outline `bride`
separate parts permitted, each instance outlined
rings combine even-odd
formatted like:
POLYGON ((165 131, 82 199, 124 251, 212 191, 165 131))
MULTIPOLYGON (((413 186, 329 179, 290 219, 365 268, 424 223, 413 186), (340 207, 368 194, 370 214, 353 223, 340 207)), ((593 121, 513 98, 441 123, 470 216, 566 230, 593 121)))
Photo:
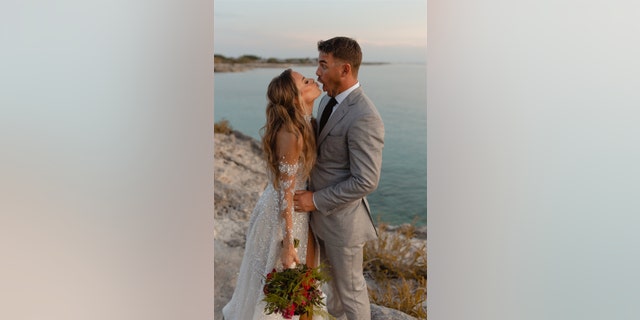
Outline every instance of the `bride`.
POLYGON ((309 227, 309 212, 295 212, 293 197, 295 191, 306 189, 308 176, 316 158, 315 131, 312 125, 311 117, 314 101, 321 93, 319 86, 313 79, 306 78, 297 72, 287 69, 269 83, 267 94, 266 123, 262 130, 262 143, 270 182, 259 199, 252 213, 247 233, 246 246, 235 290, 230 301, 222 310, 225 320, 253 320, 282 319, 278 313, 266 315, 264 311, 263 279, 273 269, 281 270, 304 262, 311 267, 317 266, 319 260, 313 235, 309 227), (297 249, 293 246, 296 239, 299 244, 297 249))

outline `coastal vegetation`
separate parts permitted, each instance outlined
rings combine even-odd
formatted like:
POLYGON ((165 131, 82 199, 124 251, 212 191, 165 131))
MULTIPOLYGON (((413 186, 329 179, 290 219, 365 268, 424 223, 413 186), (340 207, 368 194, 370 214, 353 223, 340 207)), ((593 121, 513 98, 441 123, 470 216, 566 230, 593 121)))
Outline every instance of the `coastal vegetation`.
POLYGON ((280 59, 272 57, 264 58, 254 55, 243 55, 239 57, 229 57, 215 53, 214 58, 214 72, 240 72, 256 68, 273 68, 286 67, 294 65, 313 66, 317 64, 317 58, 296 58, 280 59))
POLYGON ((317 62, 317 58, 294 58, 280 59, 272 57, 267 58, 263 58, 255 55, 243 55, 237 58, 229 57, 219 54, 214 54, 214 63, 242 64, 258 63, 273 64, 302 64, 315 65, 317 62))
POLYGON ((228 135, 233 131, 233 129, 228 120, 224 119, 223 119, 215 123, 214 124, 214 133, 220 133, 228 135))
POLYGON ((427 297, 427 273, 426 242, 415 241, 416 231, 415 224, 404 224, 394 229, 385 223, 378 222, 378 239, 368 242, 364 248, 364 260, 363 267, 366 276, 374 281, 369 287, 369 295, 372 303, 399 310, 409 315, 422 319, 427 319, 425 302, 427 297))

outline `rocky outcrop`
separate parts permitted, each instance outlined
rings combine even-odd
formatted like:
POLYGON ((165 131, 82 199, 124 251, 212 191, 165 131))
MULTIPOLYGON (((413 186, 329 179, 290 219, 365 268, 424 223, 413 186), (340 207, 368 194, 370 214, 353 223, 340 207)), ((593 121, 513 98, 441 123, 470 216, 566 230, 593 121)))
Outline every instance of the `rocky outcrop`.
POLYGON ((220 240, 230 247, 239 247, 244 248, 244 241, 248 220, 260 194, 266 186, 267 178, 264 163, 262 159, 262 150, 260 145, 256 140, 234 130, 230 135, 220 134, 214 134, 214 193, 215 215, 214 238, 220 240))
POLYGON ((416 318, 408 315, 404 313, 397 310, 373 304, 371 304, 371 319, 374 320, 415 320, 416 318))
POLYGON ((235 131, 230 134, 214 134, 214 212, 214 278, 215 284, 214 319, 222 319, 222 307, 230 300, 234 290, 237 277, 245 246, 245 237, 250 215, 260 194, 266 186, 267 179, 262 158, 262 151, 259 143, 252 138, 235 131))
MULTIPOLYGON (((262 149, 258 141, 234 130, 230 135, 214 133, 214 205, 215 209, 214 238, 214 264, 215 294, 214 319, 222 319, 221 309, 230 299, 233 293, 245 245, 245 237, 250 216, 259 196, 268 183, 264 163, 262 159, 262 149)), ((411 320, 416 318, 407 315, 399 311, 371 304, 372 320, 403 319, 411 320)))

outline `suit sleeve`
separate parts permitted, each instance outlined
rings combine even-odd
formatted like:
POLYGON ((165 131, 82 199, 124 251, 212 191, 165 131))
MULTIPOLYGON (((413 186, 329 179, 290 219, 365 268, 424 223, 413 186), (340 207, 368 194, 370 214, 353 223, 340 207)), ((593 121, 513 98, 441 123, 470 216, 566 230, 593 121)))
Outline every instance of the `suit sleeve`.
POLYGON ((380 177, 382 160, 382 152, 384 144, 384 127, 381 119, 377 113, 371 112, 360 117, 351 125, 348 131, 347 138, 350 174, 349 178, 332 186, 319 190, 314 193, 314 201, 318 210, 325 214, 331 214, 333 210, 345 204, 355 201, 364 197, 377 189, 380 177))

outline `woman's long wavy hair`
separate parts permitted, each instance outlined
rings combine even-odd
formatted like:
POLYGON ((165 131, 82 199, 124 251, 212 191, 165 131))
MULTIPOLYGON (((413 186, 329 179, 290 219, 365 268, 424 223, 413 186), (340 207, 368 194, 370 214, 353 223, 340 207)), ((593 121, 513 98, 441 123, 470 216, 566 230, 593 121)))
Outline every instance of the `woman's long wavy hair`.
POLYGON ((267 168, 274 177, 273 182, 275 189, 279 188, 279 179, 274 179, 280 176, 278 167, 279 161, 276 150, 276 139, 278 131, 282 129, 286 130, 302 140, 303 145, 301 154, 304 178, 308 177, 316 158, 316 149, 315 132, 312 124, 305 119, 304 114, 304 103, 293 78, 291 69, 287 69, 271 81, 268 87, 267 94, 268 101, 266 109, 266 124, 261 128, 262 144, 267 164, 267 168))

